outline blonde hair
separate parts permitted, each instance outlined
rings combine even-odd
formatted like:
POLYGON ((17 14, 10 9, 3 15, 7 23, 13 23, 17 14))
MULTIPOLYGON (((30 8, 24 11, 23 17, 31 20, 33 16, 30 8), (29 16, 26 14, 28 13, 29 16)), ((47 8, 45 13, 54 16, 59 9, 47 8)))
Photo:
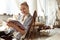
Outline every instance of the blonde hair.
POLYGON ((29 7, 27 3, 28 2, 25 2, 21 3, 21 5, 25 5, 25 6, 29 7))

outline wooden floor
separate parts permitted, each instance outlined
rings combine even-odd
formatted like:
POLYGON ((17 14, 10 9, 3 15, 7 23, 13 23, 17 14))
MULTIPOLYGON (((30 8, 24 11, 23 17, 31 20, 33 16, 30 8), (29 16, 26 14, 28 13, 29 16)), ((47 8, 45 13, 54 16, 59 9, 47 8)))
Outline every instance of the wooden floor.
MULTIPOLYGON (((45 33, 46 35, 39 34, 37 31, 37 35, 35 32, 34 36, 32 33, 31 36, 36 38, 30 38, 29 40, 60 40, 60 28, 56 28, 54 29, 50 29, 48 35, 45 33)), ((0 37, 0 40, 4 40, 5 39, 1 39, 0 37)), ((29 39, 26 39, 24 40, 28 40, 29 39)), ((43 32, 43 34, 44 34, 44 33, 43 32)))
MULTIPOLYGON (((35 38, 33 38, 32 39, 30 38, 29 40, 60 40, 60 31, 59 30, 60 30, 60 28, 55 28, 55 29, 52 29, 49 31, 49 35, 46 34, 46 35, 42 35, 42 34, 41 35, 40 34, 37 34, 37 35, 36 34, 34 36, 37 36, 35 38)), ((28 39, 25 39, 25 40, 28 40, 28 39)), ((33 35, 32 35, 33 36, 33 35)))

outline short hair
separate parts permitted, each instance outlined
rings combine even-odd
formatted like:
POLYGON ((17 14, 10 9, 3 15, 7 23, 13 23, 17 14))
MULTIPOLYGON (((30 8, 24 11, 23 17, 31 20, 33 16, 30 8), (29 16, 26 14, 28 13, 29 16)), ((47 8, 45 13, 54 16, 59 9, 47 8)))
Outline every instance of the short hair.
POLYGON ((25 2, 21 3, 21 5, 25 5, 25 6, 29 7, 27 3, 28 2, 25 2))

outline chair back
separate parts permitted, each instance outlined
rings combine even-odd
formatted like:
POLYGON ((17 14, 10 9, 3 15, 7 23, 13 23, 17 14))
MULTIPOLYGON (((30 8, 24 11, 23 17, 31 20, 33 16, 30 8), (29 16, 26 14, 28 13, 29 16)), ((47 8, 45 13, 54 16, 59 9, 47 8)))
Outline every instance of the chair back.
POLYGON ((35 9, 33 16, 32 15, 32 19, 31 22, 29 26, 29 28, 26 34, 25 38, 29 38, 30 36, 30 30, 33 25, 31 24, 35 23, 35 20, 37 16, 37 13, 35 9))

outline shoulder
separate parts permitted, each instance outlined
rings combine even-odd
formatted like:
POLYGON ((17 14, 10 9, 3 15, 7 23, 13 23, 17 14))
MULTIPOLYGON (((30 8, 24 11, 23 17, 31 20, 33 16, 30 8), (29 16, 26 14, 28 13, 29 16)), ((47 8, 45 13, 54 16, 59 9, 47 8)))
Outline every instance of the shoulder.
POLYGON ((28 17, 32 17, 32 15, 30 14, 28 14, 28 17))
POLYGON ((29 13, 27 19, 28 20, 32 19, 32 17, 29 13))

